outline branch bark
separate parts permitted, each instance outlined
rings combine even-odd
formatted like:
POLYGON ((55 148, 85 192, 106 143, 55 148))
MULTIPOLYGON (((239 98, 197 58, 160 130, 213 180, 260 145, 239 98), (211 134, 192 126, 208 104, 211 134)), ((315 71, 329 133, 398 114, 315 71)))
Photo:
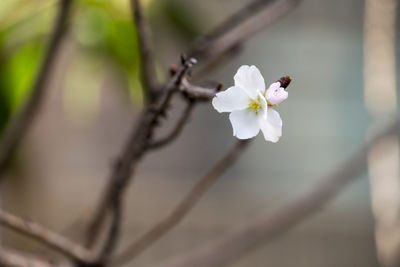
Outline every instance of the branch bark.
POLYGON ((160 140, 155 141, 150 144, 149 145, 149 149, 157 149, 166 145, 167 145, 173 141, 179 136, 190 117, 195 105, 195 101, 193 100, 188 99, 184 110, 181 116, 172 131, 166 136, 160 140))
POLYGON ((240 228, 219 239, 183 255, 176 257, 165 263, 158 265, 158 267, 220 267, 225 266, 259 246, 267 244, 296 225, 312 215, 318 211, 341 192, 349 182, 356 178, 366 167, 366 159, 369 148, 383 137, 394 134, 399 135, 400 129, 400 120, 398 117, 395 121, 369 142, 361 148, 351 157, 345 161, 332 172, 322 179, 322 181, 313 188, 306 194, 295 199, 279 209, 267 214, 261 216, 245 224, 240 228))
POLYGON ((55 265, 48 261, 36 258, 25 256, 7 249, 0 247, 0 265, 2 266, 23 267, 52 267, 55 265))
POLYGON ((204 37, 199 39, 189 50, 188 55, 201 59, 203 62, 211 58, 216 58, 224 54, 244 41, 254 34, 262 30, 266 27, 279 19, 293 9, 301 0, 255 0, 244 7, 230 17, 224 22, 204 37))
POLYGON ((197 101, 208 101, 212 99, 219 90, 219 88, 216 89, 216 90, 208 88, 197 86, 190 83, 187 79, 183 79, 180 88, 180 90, 183 94, 185 96, 188 98, 194 99, 197 101))
POLYGON ((112 263, 112 266, 122 265, 133 259, 153 244, 169 231, 175 227, 191 210, 207 191, 227 169, 233 165, 237 160, 249 143, 249 140, 242 140, 237 142, 233 148, 221 159, 215 164, 211 170, 207 172, 176 207, 163 219, 155 225, 146 233, 119 254, 112 263))
POLYGON ((5 130, 1 139, 0 150, 0 175, 3 174, 10 159, 17 147, 28 131, 39 111, 42 103, 45 96, 46 86, 50 75, 51 69, 57 55, 62 39, 66 30, 67 21, 71 8, 72 0, 60 0, 60 5, 54 28, 50 40, 49 46, 42 65, 35 82, 31 90, 31 95, 25 104, 25 105, 12 119, 5 130))
POLYGON ((111 205, 115 204, 122 196, 124 190, 127 184, 131 179, 132 174, 137 164, 148 149, 150 140, 152 139, 154 128, 157 126, 160 116, 164 115, 171 99, 172 95, 179 86, 183 78, 187 72, 196 62, 193 58, 187 60, 183 60, 183 64, 173 77, 164 87, 156 103, 149 105, 143 112, 137 125, 131 135, 120 158, 115 165, 109 180, 109 184, 106 188, 102 199, 90 224, 88 229, 87 244, 89 247, 93 246, 104 221, 107 212, 111 205))
POLYGON ((106 265, 109 261, 110 256, 112 253, 117 243, 119 236, 121 224, 122 214, 122 198, 121 200, 122 195, 117 195, 112 201, 110 209, 112 213, 112 219, 108 234, 106 235, 106 239, 103 245, 103 247, 99 255, 98 263, 100 263, 99 266, 106 265))
POLYGON ((11 229, 36 240, 61 253, 69 258, 74 260, 78 262, 90 263, 96 261, 96 256, 92 253, 81 246, 58 234, 51 231, 40 225, 33 222, 29 222, 22 219, 18 217, 8 213, 0 209, 0 224, 11 229))
POLYGON ((154 58, 153 54, 151 38, 151 31, 149 26, 146 21, 143 17, 141 8, 138 0, 130 0, 134 20, 136 25, 138 42, 140 51, 139 53, 140 57, 140 68, 142 84, 146 101, 146 102, 150 103, 154 100, 156 95, 159 88, 157 77, 155 70, 154 58))

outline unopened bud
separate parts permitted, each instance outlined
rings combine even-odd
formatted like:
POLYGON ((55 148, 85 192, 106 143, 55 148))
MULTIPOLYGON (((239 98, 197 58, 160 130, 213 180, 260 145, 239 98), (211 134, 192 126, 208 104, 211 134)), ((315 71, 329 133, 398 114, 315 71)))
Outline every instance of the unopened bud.
POLYGON ((292 79, 291 78, 290 76, 284 76, 280 78, 277 82, 279 82, 281 87, 286 89, 289 85, 290 84, 292 79))

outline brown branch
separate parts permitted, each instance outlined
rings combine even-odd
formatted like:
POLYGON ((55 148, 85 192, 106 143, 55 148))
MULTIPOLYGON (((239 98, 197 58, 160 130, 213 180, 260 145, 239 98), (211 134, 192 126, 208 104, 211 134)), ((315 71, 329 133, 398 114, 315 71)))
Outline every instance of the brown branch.
POLYGON ((249 140, 242 140, 237 142, 233 148, 221 159, 215 164, 211 170, 206 173, 184 198, 165 218, 155 225, 146 233, 133 243, 126 248, 121 254, 117 255, 113 262, 112 266, 122 265, 133 259, 153 244, 164 235, 179 223, 184 217, 196 204, 207 191, 227 169, 233 165, 237 160, 249 143, 249 140))
POLYGON ((182 114, 177 123, 173 129, 171 133, 170 133, 165 137, 160 140, 153 142, 149 144, 149 149, 157 149, 166 145, 167 145, 176 139, 182 131, 187 122, 188 121, 195 106, 196 102, 201 101, 208 101, 215 96, 215 93, 219 90, 220 86, 217 90, 197 86, 190 84, 186 78, 183 78, 179 88, 183 95, 186 99, 186 106, 182 114))
POLYGON ((49 46, 40 70, 31 91, 31 95, 24 107, 12 119, 7 126, 1 139, 0 152, 0 175, 4 172, 10 159, 17 147, 28 131, 39 111, 45 95, 45 91, 49 78, 52 66, 54 62, 66 29, 67 20, 69 15, 72 0, 60 0, 60 7, 53 31, 51 35, 49 46))
POLYGON ((115 204, 116 199, 122 197, 122 194, 127 184, 131 179, 132 174, 137 164, 148 149, 148 146, 153 134, 154 129, 157 125, 160 117, 164 115, 171 99, 172 95, 179 86, 183 78, 191 67, 197 62, 192 58, 188 60, 183 59, 183 64, 171 79, 164 87, 161 93, 158 97, 157 102, 149 105, 143 112, 137 125, 133 131, 127 143, 124 147, 124 150, 114 167, 109 180, 109 184, 106 188, 100 203, 90 224, 87 233, 87 245, 90 247, 94 245, 107 213, 111 205, 115 204))
POLYGON ((211 100, 220 89, 221 89, 222 85, 219 85, 217 89, 213 89, 207 88, 202 87, 191 84, 187 79, 183 79, 180 87, 180 91, 184 94, 183 95, 189 98, 194 99, 197 101, 207 101, 211 100))
POLYGON ((255 0, 244 7, 230 17, 223 23, 215 28, 212 32, 206 35, 193 45, 187 54, 205 61, 206 59, 213 58, 220 56, 234 48, 254 34, 276 21, 293 9, 301 0, 255 0))
POLYGON ((26 267, 51 267, 55 266, 51 262, 37 258, 26 256, 16 252, 0 247, 0 266, 5 266, 26 267))
POLYGON ((214 41, 230 31, 231 30, 236 27, 241 23, 257 13, 261 10, 267 5, 268 5, 275 0, 256 0, 251 2, 232 15, 219 25, 210 32, 202 37, 198 39, 190 51, 189 55, 197 56, 202 55, 207 53, 208 46, 214 41))
POLYGON ((145 20, 142 15, 141 8, 138 0, 130 0, 133 15, 136 26, 137 32, 138 44, 139 42, 140 67, 141 77, 144 94, 148 103, 151 103, 155 98, 156 91, 160 88, 157 80, 157 76, 155 70, 154 58, 152 49, 151 36, 151 31, 149 26, 145 20))
MULTIPOLYGON (((278 20, 295 8, 301 0, 277 0, 273 1, 267 0, 254 0, 254 6, 251 2, 250 4, 252 12, 239 10, 236 14, 234 14, 232 19, 228 19, 226 23, 227 26, 217 34, 212 36, 215 36, 206 41, 196 43, 194 48, 188 54, 198 54, 202 56, 202 62, 205 63, 197 68, 193 78, 198 79, 206 75, 231 59, 241 51, 242 43, 249 39, 253 35, 260 31, 265 30, 266 27, 278 20), (260 7, 258 14, 256 9, 253 10, 254 7, 260 7), (242 12, 251 16, 241 16, 242 12), (236 17, 241 19, 236 22, 236 17), (229 21, 235 21, 235 23, 229 21)), ((244 10, 250 10, 245 7, 244 10)))
MULTIPOLYGON (((207 88, 197 87, 190 84, 184 76, 185 72, 178 73, 178 75, 175 84, 172 88, 179 87, 187 100, 187 105, 182 115, 174 129, 170 134, 163 139, 154 143, 150 143, 151 135, 148 138, 148 143, 145 151, 161 147, 171 142, 178 137, 190 116, 195 104, 195 100, 209 100, 214 95, 216 91, 220 89, 220 84, 216 90, 209 89, 207 88)), ((111 225, 105 241, 100 256, 100 262, 106 262, 112 252, 118 238, 120 226, 121 216, 122 202, 120 194, 115 194, 111 201, 112 211, 113 213, 111 225)), ((166 101, 166 105, 162 108, 163 112, 159 113, 162 115, 166 111, 169 100, 172 94, 171 93, 166 101)), ((196 62, 192 59, 191 65, 196 62)), ((157 125, 155 123, 153 127, 157 125)), ((188 63, 183 63, 184 65, 188 63)))
POLYGON ((160 267, 218 267, 225 266, 230 263, 259 246, 264 245, 278 237, 318 211, 341 192, 349 182, 356 178, 366 167, 366 159, 369 148, 382 138, 386 136, 395 134, 399 136, 400 128, 400 120, 398 117, 395 121, 369 142, 361 148, 351 157, 345 161, 332 172, 322 179, 322 181, 313 188, 306 194, 297 198, 271 213, 266 214, 255 219, 246 224, 222 238, 181 256, 176 257, 166 263, 158 265, 160 267))
POLYGON ((42 226, 33 222, 26 221, 20 218, 6 212, 0 209, 0 224, 11 229, 36 240, 59 252, 68 257, 78 262, 90 263, 96 261, 96 256, 81 246, 58 234, 53 232, 42 226))
POLYGON ((121 225, 122 209, 122 201, 121 199, 122 195, 119 195, 113 199, 113 201, 111 204, 112 220, 110 228, 105 241, 101 252, 99 256, 98 262, 103 264, 108 262, 111 254, 113 251, 115 247, 119 237, 120 229, 121 225))
POLYGON ((187 100, 185 108, 181 116, 172 131, 168 135, 164 137, 160 140, 155 141, 150 144, 149 145, 149 149, 156 149, 164 146, 167 145, 173 141, 179 136, 190 117, 195 105, 195 101, 193 100, 187 100))

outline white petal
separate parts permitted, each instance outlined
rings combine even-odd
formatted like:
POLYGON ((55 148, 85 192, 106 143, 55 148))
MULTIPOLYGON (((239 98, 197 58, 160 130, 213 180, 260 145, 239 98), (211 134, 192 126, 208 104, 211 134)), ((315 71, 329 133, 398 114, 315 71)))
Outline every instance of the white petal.
POLYGON ((232 112, 229 117, 230 120, 233 128, 233 135, 237 137, 239 139, 247 139, 251 138, 255 136, 259 133, 260 129, 259 123, 258 120, 258 116, 253 112, 248 111, 250 110, 244 109, 246 110, 234 111, 232 112))
POLYGON ((259 96, 262 108, 262 111, 259 112, 263 112, 260 115, 264 116, 265 120, 267 117, 268 107, 268 103, 266 99, 263 94, 259 92, 259 96))
POLYGON ((266 118, 263 116, 259 116, 259 119, 260 127, 263 133, 265 140, 270 141, 275 143, 279 141, 279 140, 282 135, 282 121, 278 112, 271 108, 269 108, 267 112, 267 116, 266 118))
POLYGON ((224 91, 217 93, 215 97, 213 98, 212 103, 213 107, 219 112, 230 112, 234 110, 241 110, 247 108, 250 100, 246 93, 239 87, 233 86, 224 91))
POLYGON ((253 99, 257 98, 258 94, 258 91, 262 93, 266 92, 265 91, 265 86, 264 79, 257 67, 254 66, 242 65, 238 70, 234 77, 235 85, 240 87, 244 90, 245 90, 249 97, 253 99))

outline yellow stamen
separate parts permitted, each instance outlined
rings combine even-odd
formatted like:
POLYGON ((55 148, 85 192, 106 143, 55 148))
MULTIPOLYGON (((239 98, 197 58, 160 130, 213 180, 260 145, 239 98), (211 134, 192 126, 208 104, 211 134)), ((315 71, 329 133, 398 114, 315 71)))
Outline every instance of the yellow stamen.
POLYGON ((262 108, 260 99, 259 97, 255 100, 252 99, 249 104, 248 109, 249 111, 254 112, 257 114, 258 112, 261 108, 261 106, 262 108))

